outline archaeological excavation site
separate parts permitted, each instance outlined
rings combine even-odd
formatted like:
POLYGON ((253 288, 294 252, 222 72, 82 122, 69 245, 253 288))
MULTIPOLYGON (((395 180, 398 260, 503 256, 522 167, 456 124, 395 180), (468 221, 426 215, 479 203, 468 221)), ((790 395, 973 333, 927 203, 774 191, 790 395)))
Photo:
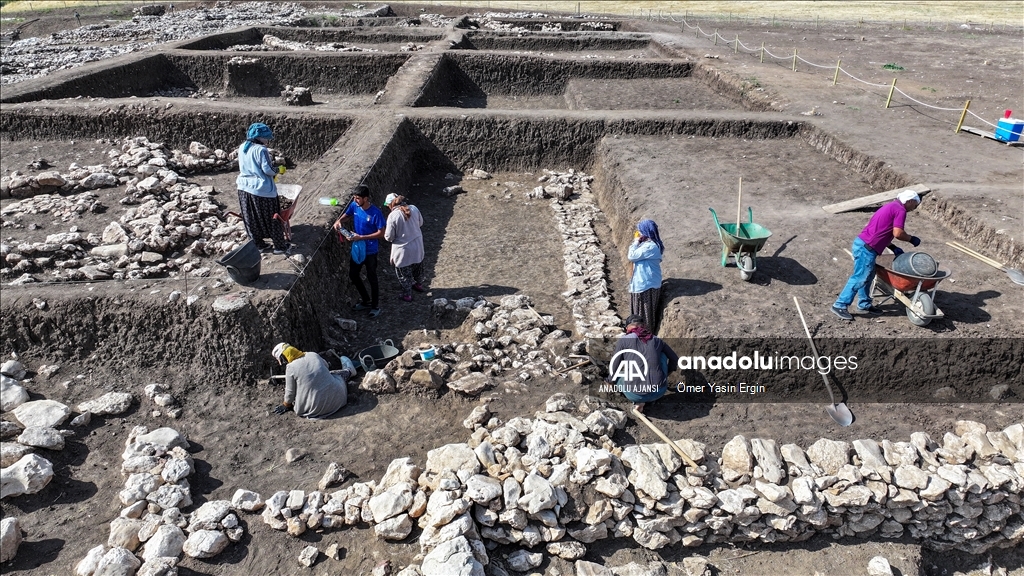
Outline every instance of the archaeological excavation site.
POLYGON ((1024 574, 1024 285, 1024 149, 999 131, 1024 112, 1021 5, 1005 25, 779 22, 775 20, 525 12, 428 4, 216 3, 71 9, 4 21, 0 111, 0 353, 2 357, 2 568, 5 574, 143 575, 606 576, 765 574, 1024 574), (631 314, 631 245, 640 220, 656 221, 664 245, 657 336, 680 356, 663 397, 639 410, 613 385, 612 355, 631 314), (399 193, 422 214, 423 290, 405 294, 381 239, 379 315, 368 314, 348 274, 354 252, 333 227, 361 185, 375 207, 399 193), (830 309, 853 271, 851 244, 876 211, 909 189, 921 199, 903 228, 919 242, 893 245, 928 257, 934 272, 894 272, 902 256, 877 256, 873 312, 842 320, 830 309), (254 122, 268 125, 287 252, 251 250, 237 186, 240 147, 254 122), (323 358, 332 372, 349 376, 345 406, 322 420, 279 409, 290 377, 271 353, 280 341, 323 358))

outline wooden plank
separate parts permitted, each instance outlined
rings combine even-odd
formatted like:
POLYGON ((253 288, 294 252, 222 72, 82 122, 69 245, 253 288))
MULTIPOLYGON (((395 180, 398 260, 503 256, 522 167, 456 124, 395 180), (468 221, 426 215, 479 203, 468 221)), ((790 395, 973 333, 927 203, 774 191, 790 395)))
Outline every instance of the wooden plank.
POLYGON ((961 126, 961 131, 980 136, 1005 144, 1008 146, 1015 147, 1024 146, 1024 142, 1020 141, 1008 142, 996 138, 994 132, 988 132, 975 128, 967 126, 961 126))
POLYGON ((859 198, 825 206, 821 207, 825 211, 834 214, 850 211, 865 207, 884 203, 896 199, 899 193, 905 190, 913 190, 921 196, 926 195, 930 190, 925 184, 918 184, 908 187, 904 187, 859 198))

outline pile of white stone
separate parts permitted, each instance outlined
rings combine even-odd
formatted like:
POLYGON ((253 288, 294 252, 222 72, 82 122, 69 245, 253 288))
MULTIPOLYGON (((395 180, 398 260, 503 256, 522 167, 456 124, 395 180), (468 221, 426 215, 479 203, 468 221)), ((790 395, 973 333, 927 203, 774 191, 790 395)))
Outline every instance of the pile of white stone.
MULTIPOLYGON (((861 440, 850 443, 821 439, 805 450, 791 443, 778 448, 774 440, 733 438, 714 459, 702 443, 682 438, 675 444, 701 467, 688 467, 667 443, 618 446, 610 437, 627 423, 625 413, 589 395, 578 403, 566 394, 555 394, 533 418, 487 419, 486 407, 465 423, 475 429, 467 443, 446 445, 429 452, 423 469, 405 457, 392 462, 381 480, 358 483, 328 494, 324 481, 316 492, 280 491, 268 501, 262 517, 270 526, 298 537, 306 530, 370 524, 381 539, 405 540, 417 524, 422 561, 399 572, 404 575, 482 574, 487 564, 528 572, 541 564, 545 554, 578 561, 592 543, 611 538, 627 538, 651 550, 676 545, 695 547, 707 543, 801 542, 816 534, 891 538, 911 537, 938 551, 955 548, 978 554, 994 546, 1011 547, 1024 543, 1024 522, 1020 515, 1024 483, 1024 424, 990 432, 982 424, 960 420, 939 446, 923 433, 915 433, 909 442, 861 440), (499 559, 494 556, 499 544, 514 548, 499 559)), ((247 493, 235 503, 260 501, 258 495, 247 493)), ((305 555, 315 561, 318 550, 305 555)))
MULTIPOLYGON (((76 225, 68 232, 48 235, 43 242, 6 243, 0 244, 3 267, 0 274, 5 277, 20 275, 12 284, 22 284, 41 281, 32 274, 49 272, 49 280, 63 281, 149 278, 183 273, 198 277, 209 276, 210 268, 203 258, 228 253, 247 239, 241 219, 224 213, 224 206, 216 202, 214 187, 180 183, 165 191, 166 201, 148 195, 143 203, 124 212, 117 221, 110 222, 101 233, 82 233, 76 225)), ((70 201, 82 206, 84 200, 53 195, 41 195, 9 205, 3 212, 15 222, 20 213, 31 213, 67 205, 70 201)))
MULTIPOLYGON (((72 172, 43 182, 65 181, 60 191, 67 193, 81 187, 97 185, 94 179, 102 176, 103 186, 124 184, 126 196, 120 200, 120 205, 131 206, 100 232, 85 233, 74 226, 67 232, 48 235, 43 242, 0 243, 1 275, 6 278, 17 277, 13 284, 41 281, 32 274, 50 272, 50 280, 64 281, 150 278, 183 273, 198 277, 208 276, 211 270, 202 258, 219 256, 234 249, 247 238, 242 220, 226 212, 226 207, 217 200, 213 186, 200 186, 183 179, 178 173, 226 169, 237 163, 237 153, 211 149, 199 142, 192 142, 188 152, 169 150, 161 143, 153 143, 143 136, 124 140, 119 148, 111 151, 109 164, 82 168, 72 165, 72 172)), ((4 228, 24 228, 22 220, 43 213, 53 220, 66 222, 104 210, 95 193, 84 192, 76 195, 38 194, 10 204, 1 211, 4 228)), ((38 192, 31 184, 21 185, 15 176, 9 181, 20 185, 12 194, 23 188, 38 192)), ((284 163, 285 159, 277 154, 274 160, 284 163)), ((32 181, 37 183, 43 172, 32 181)))
POLYGON ((95 546, 75 567, 75 576, 92 576, 98 574, 136 574, 140 576, 173 575, 182 554, 195 558, 212 558, 224 550, 230 542, 238 542, 245 534, 230 502, 219 500, 206 502, 190 514, 182 514, 181 509, 193 506, 188 478, 194 471, 194 462, 188 451, 188 440, 173 428, 160 428, 150 431, 145 426, 135 426, 126 442, 121 471, 127 478, 118 500, 126 507, 110 524, 108 543, 95 546))
MULTIPOLYGON (((19 82, 60 70, 73 68, 89 62, 146 49, 158 43, 189 39, 245 26, 295 26, 312 13, 299 4, 263 2, 250 2, 239 4, 220 2, 210 8, 201 5, 191 9, 168 11, 161 15, 146 16, 138 15, 129 20, 112 25, 92 25, 56 32, 45 38, 29 38, 16 41, 4 49, 2 84, 19 82)), ((340 17, 377 15, 381 9, 329 13, 340 17)))
POLYGON ((563 251, 564 267, 567 277, 567 290, 562 294, 572 311, 577 334, 585 338, 610 339, 622 334, 621 321, 612 307, 606 275, 606 258, 592 224, 601 212, 589 187, 594 177, 570 169, 567 173, 549 172, 540 179, 546 184, 539 188, 542 197, 553 196, 551 204, 559 231, 563 238, 563 251))
MULTIPOLYGON (((2 487, 0 497, 5 498, 37 493, 46 487, 53 478, 53 468, 49 460, 35 453, 40 450, 55 452, 65 449, 65 438, 75 435, 72 430, 59 428, 71 415, 71 408, 55 400, 45 399, 29 401, 28 387, 33 381, 26 378, 26 368, 16 360, 9 360, 0 367, 0 394, 3 412, 13 415, 14 421, 0 421, 0 437, 4 440, 0 448, 0 464, 2 468, 2 487)), ((129 409, 135 399, 131 394, 113 392, 78 405, 79 414, 72 419, 70 425, 76 427, 87 426, 93 415, 119 414, 129 409)), ((40 366, 39 373, 48 376, 59 370, 59 366, 40 366)))
MULTIPOLYGON (((137 203, 138 198, 150 193, 160 193, 183 181, 181 174, 229 170, 237 167, 237 149, 229 152, 219 149, 212 149, 198 142, 191 142, 188 151, 166 149, 165 143, 151 142, 145 137, 136 137, 112 142, 116 147, 108 152, 109 163, 81 166, 73 162, 65 173, 55 170, 44 171, 34 175, 15 171, 0 180, 0 195, 22 198, 49 193, 75 194, 80 192, 126 185, 129 196, 121 200, 123 204, 137 203)), ((276 151, 271 150, 276 163, 283 164, 286 159, 276 151)))
POLYGON ((518 294, 504 296, 497 303, 481 298, 465 298, 453 301, 437 298, 432 305, 435 314, 466 313, 464 327, 476 340, 472 342, 451 343, 435 347, 436 358, 424 361, 417 350, 408 350, 382 368, 367 372, 359 388, 377 393, 393 393, 400 389, 423 390, 437 390, 444 386, 463 395, 475 396, 505 380, 521 384, 544 376, 564 378, 578 385, 584 384, 584 374, 577 370, 565 370, 574 363, 570 356, 585 352, 585 341, 574 342, 569 334, 554 327, 553 317, 536 312, 528 295, 518 294))
POLYGON ((260 44, 238 44, 230 46, 225 50, 232 51, 252 52, 259 51, 313 51, 336 52, 379 52, 380 50, 356 46, 338 42, 329 42, 297 41, 285 40, 273 35, 265 34, 260 44))

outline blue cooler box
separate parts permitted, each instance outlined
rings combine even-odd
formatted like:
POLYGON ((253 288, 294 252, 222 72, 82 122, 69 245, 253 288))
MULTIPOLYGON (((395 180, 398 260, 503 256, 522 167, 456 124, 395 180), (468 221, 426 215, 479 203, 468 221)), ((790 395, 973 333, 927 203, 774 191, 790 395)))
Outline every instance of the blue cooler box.
POLYGON ((1019 140, 1024 127, 1024 120, 1004 119, 999 120, 995 133, 995 137, 1000 140, 1007 142, 1015 142, 1019 140))

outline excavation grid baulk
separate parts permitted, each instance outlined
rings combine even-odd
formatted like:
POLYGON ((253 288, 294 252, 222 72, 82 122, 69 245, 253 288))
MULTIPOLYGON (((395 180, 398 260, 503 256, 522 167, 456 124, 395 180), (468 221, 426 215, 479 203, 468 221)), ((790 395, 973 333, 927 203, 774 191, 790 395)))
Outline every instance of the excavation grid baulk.
MULTIPOLYGON (((967 362, 987 378, 955 383, 961 399, 976 401, 990 392, 981 383, 1000 378, 1010 383, 1009 399, 1020 398, 1019 324, 1024 308, 1000 275, 943 247, 941 237, 969 238, 975 247, 1021 266, 1021 248, 999 230, 1003 211, 975 210, 945 171, 912 225, 940 261, 956 267, 956 283, 944 288, 945 321, 925 331, 910 325, 895 307, 879 321, 837 325, 827 310, 851 268, 843 250, 868 217, 867 211, 829 216, 819 206, 918 183, 928 171, 886 158, 862 134, 814 113, 801 115, 736 64, 703 59, 705 46, 685 42, 672 30, 613 21, 508 19, 504 23, 537 30, 532 33, 473 30, 465 17, 446 29, 410 28, 387 18, 343 28, 245 28, 103 61, 4 88, 0 110, 5 169, 24 169, 39 149, 51 151, 59 163, 99 163, 125 139, 143 136, 169 150, 235 149, 247 124, 263 120, 275 130, 274 146, 292 167, 280 182, 302 183, 305 203, 291 222, 295 246, 291 256, 266 255, 261 278, 251 286, 234 285, 209 253, 190 266, 209 271, 208 276, 178 270, 162 277, 84 282, 51 281, 66 269, 33 270, 41 282, 3 286, 2 349, 132 381, 166 377, 193 393, 209 383, 224 393, 195 411, 218 432, 237 389, 279 392, 264 380, 272 369, 268 352, 277 341, 301 342, 306 349, 354 351, 386 337, 407 347, 429 339, 465 337, 460 318, 439 317, 429 303, 435 298, 531 296, 536 309, 569 333, 579 326, 573 296, 564 294, 569 259, 551 200, 526 197, 551 171, 586 173, 596 210, 589 229, 600 241, 610 306, 621 318, 628 310, 626 249, 636 221, 647 216, 660 222, 666 244, 663 336, 685 338, 800 337, 800 326, 788 303, 798 295, 819 337, 941 341, 949 352, 973 338, 1006 340, 995 363, 979 356, 967 362), (348 255, 329 229, 341 207, 318 206, 316 197, 342 198, 359 183, 368 185, 378 206, 389 192, 406 193, 423 211, 430 294, 400 304, 391 272, 380 274, 385 313, 375 321, 359 315, 356 331, 340 332, 336 318, 350 318, 357 297, 347 278, 348 255), (738 178, 744 178, 744 201, 775 233, 759 258, 758 276, 749 284, 718 264, 719 243, 707 208, 731 215, 738 178), (312 106, 288 107, 278 96, 287 85, 311 89, 312 106)), ((327 454, 346 436, 364 452, 351 465, 363 478, 379 477, 399 442, 417 460, 440 442, 455 441, 464 401, 453 393, 443 397, 358 397, 326 439, 317 436, 312 445, 327 454), (400 411, 407 404, 408 427, 366 423, 360 413, 400 411)), ((799 404, 719 404, 671 407, 670 435, 696 434, 718 447, 737 432, 811 444, 824 425, 799 404)), ((14 247, 59 233, 98 234, 138 204, 122 203, 123 186, 92 190, 98 207, 56 222, 53 213, 4 216, 4 243, 14 247)), ((859 426, 900 438, 925 426, 934 437, 978 407, 915 407, 912 417, 894 421, 888 404, 859 404, 859 426)), ((524 383, 511 379, 495 389, 497 406, 524 412, 566 379, 524 383)), ((233 170, 199 170, 184 177, 209 188, 222 213, 236 208, 233 170)), ((993 172, 1013 175, 1019 156, 986 158, 993 172)), ((242 456, 213 433, 206 449, 242 456)), ((850 441, 864 436, 864 430, 832 430, 829 437, 850 441)), ((805 388, 788 401, 816 402, 815 388, 805 388)), ((992 415, 998 430, 1014 421, 997 408, 992 415)), ((873 395, 895 385, 880 374, 873 395)), ((958 160, 985 156, 956 151, 958 160)), ((25 199, 23 190, 3 206, 25 199)))

